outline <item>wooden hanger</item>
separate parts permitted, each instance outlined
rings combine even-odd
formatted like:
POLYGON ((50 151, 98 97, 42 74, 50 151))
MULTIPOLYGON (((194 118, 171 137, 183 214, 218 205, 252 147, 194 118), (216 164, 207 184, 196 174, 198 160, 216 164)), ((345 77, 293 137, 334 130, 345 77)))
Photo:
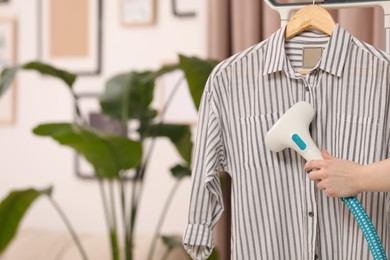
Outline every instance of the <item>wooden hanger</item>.
POLYGON ((287 40, 304 31, 310 27, 314 27, 319 30, 327 34, 327 35, 331 35, 335 26, 335 22, 329 12, 324 8, 318 5, 312 4, 300 9, 296 12, 287 24, 285 34, 285 39, 287 40))

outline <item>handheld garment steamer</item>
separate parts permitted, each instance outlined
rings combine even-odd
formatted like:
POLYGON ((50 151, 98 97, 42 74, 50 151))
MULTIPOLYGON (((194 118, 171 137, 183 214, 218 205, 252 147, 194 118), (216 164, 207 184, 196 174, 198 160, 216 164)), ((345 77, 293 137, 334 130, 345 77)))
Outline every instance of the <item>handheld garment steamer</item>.
MULTIPOLYGON (((303 101, 297 103, 288 110, 275 124, 268 132, 265 138, 265 143, 268 148, 274 152, 278 152, 286 148, 290 148, 296 151, 306 160, 323 160, 323 158, 320 151, 312 139, 309 132, 309 126, 315 114, 315 112, 311 104, 303 101)), ((371 252, 375 260, 386 260, 387 258, 379 237, 373 225, 361 204, 356 197, 346 197, 344 198, 340 198, 347 206, 357 221, 368 243, 371 252)))

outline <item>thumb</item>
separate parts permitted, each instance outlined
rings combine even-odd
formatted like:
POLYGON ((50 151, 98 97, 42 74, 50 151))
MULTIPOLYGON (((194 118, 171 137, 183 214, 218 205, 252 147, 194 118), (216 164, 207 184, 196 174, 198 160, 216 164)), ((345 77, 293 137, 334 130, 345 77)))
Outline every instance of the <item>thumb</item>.
POLYGON ((322 149, 322 155, 324 159, 330 159, 334 158, 334 157, 330 155, 328 151, 324 149, 323 151, 322 149))

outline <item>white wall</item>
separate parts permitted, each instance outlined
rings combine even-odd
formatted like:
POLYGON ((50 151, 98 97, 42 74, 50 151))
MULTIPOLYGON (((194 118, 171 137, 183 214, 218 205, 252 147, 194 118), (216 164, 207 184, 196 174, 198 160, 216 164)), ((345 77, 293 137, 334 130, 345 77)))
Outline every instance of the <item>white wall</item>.
MULTIPOLYGON (((63 208, 78 231, 102 233, 106 230, 97 182, 78 179, 73 172, 73 153, 70 149, 60 146, 50 139, 37 137, 31 133, 31 129, 40 123, 56 121, 70 121, 72 117, 72 100, 64 84, 55 80, 40 76, 32 72, 21 72, 17 78, 17 123, 10 126, 0 126, 0 197, 4 197, 11 189, 31 187, 41 188, 53 185, 55 198, 63 208)), ((75 86, 77 91, 93 91, 102 89, 106 79, 117 73, 135 69, 153 69, 167 62, 175 61, 178 53, 205 57, 206 49, 206 0, 197 1, 197 17, 185 19, 174 17, 171 11, 170 0, 158 0, 157 25, 144 27, 125 27, 119 23, 118 12, 119 0, 104 0, 103 41, 103 72, 100 76, 79 78, 75 86)), ((137 233, 145 235, 152 234, 163 203, 174 182, 169 173, 169 167, 178 162, 179 157, 168 141, 160 139, 157 143, 151 166, 148 171, 142 204, 137 226, 137 233)), ((0 4, 0 16, 16 17, 18 24, 18 62, 23 63, 37 58, 37 1, 13 0, 8 4, 0 4)), ((163 229, 163 233, 177 233, 181 234, 186 223, 190 185, 189 180, 185 180, 180 187, 163 229)), ((23 223, 23 227, 43 228, 64 230, 63 224, 46 199, 40 199, 30 210, 23 223)))

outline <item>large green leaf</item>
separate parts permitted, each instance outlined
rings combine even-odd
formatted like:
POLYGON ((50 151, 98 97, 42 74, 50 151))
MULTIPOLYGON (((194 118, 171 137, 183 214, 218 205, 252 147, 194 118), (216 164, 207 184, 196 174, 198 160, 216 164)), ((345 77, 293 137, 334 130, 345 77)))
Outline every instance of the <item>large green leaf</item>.
POLYGON ((0 81, 0 98, 4 94, 11 85, 12 80, 13 80, 17 73, 21 69, 30 70, 34 70, 44 75, 52 76, 61 80, 71 88, 76 79, 76 75, 60 69, 50 66, 50 65, 38 62, 30 62, 23 65, 6 68, 2 71, 0 81))
POLYGON ((100 132, 96 130, 75 124, 63 123, 57 123, 53 124, 44 124, 40 125, 33 130, 34 133, 41 136, 50 136, 61 144, 71 147, 84 156, 92 165, 98 177, 107 178, 119 178, 121 171, 136 167, 140 163, 142 156, 142 149, 140 143, 124 137, 116 136, 100 132))
POLYGON ((103 112, 111 117, 119 119, 124 123, 129 119, 147 120, 154 117, 156 115, 155 111, 151 110, 149 106, 153 98, 154 84, 154 80, 145 80, 150 76, 152 72, 129 72, 131 73, 122 74, 115 76, 108 80, 103 94, 100 98, 101 107, 103 112))
POLYGON ((199 108, 201 98, 205 85, 210 74, 214 68, 218 63, 217 61, 207 60, 203 60, 196 57, 188 57, 181 55, 179 57, 180 62, 180 66, 184 73, 188 84, 190 89, 190 92, 194 101, 194 103, 197 109, 199 108))
POLYGON ((212 253, 209 257, 208 260, 218 260, 219 258, 218 252, 216 248, 214 248, 212 253))
POLYGON ((51 188, 43 190, 38 190, 29 188, 31 189, 13 191, 8 194, 0 203, 0 254, 4 251, 8 244, 11 242, 15 235, 19 226, 20 222, 29 208, 38 197, 43 194, 50 195, 52 190, 51 188))
POLYGON ((168 137, 172 141, 176 148, 179 153, 186 162, 190 165, 191 161, 192 146, 191 133, 190 127, 187 125, 165 124, 153 124, 155 125, 150 125, 148 131, 143 131, 146 132, 148 137, 168 137))
POLYGON ((180 64, 172 64, 170 65, 166 65, 162 67, 158 70, 154 72, 152 72, 148 75, 144 77, 142 81, 146 83, 146 82, 151 81, 157 80, 156 79, 164 74, 169 73, 176 70, 181 69, 180 64))
POLYGON ((57 78, 61 80, 70 87, 72 87, 76 79, 76 75, 64 70, 51 66, 51 65, 39 62, 30 62, 23 65, 22 68, 26 70, 34 70, 42 74, 43 75, 51 76, 57 78))
POLYGON ((164 236, 164 235, 160 237, 162 238, 163 243, 169 250, 178 247, 182 247, 181 237, 179 236, 171 235, 173 236, 164 236))
POLYGON ((189 167, 188 166, 176 165, 170 169, 172 176, 180 180, 181 179, 185 177, 187 177, 191 176, 191 171, 189 167))
MULTIPOLYGON (((171 236, 161 236, 162 241, 163 243, 167 248, 167 253, 163 256, 166 256, 164 259, 167 259, 167 256, 169 256, 173 249, 174 250, 176 248, 182 248, 182 246, 181 237, 177 235, 173 235, 171 236)), ((189 257, 188 255, 188 259, 192 259, 189 257)))
POLYGON ((13 67, 11 68, 6 68, 2 71, 0 81, 0 97, 4 94, 11 85, 11 83, 17 72, 19 68, 20 67, 13 67))

